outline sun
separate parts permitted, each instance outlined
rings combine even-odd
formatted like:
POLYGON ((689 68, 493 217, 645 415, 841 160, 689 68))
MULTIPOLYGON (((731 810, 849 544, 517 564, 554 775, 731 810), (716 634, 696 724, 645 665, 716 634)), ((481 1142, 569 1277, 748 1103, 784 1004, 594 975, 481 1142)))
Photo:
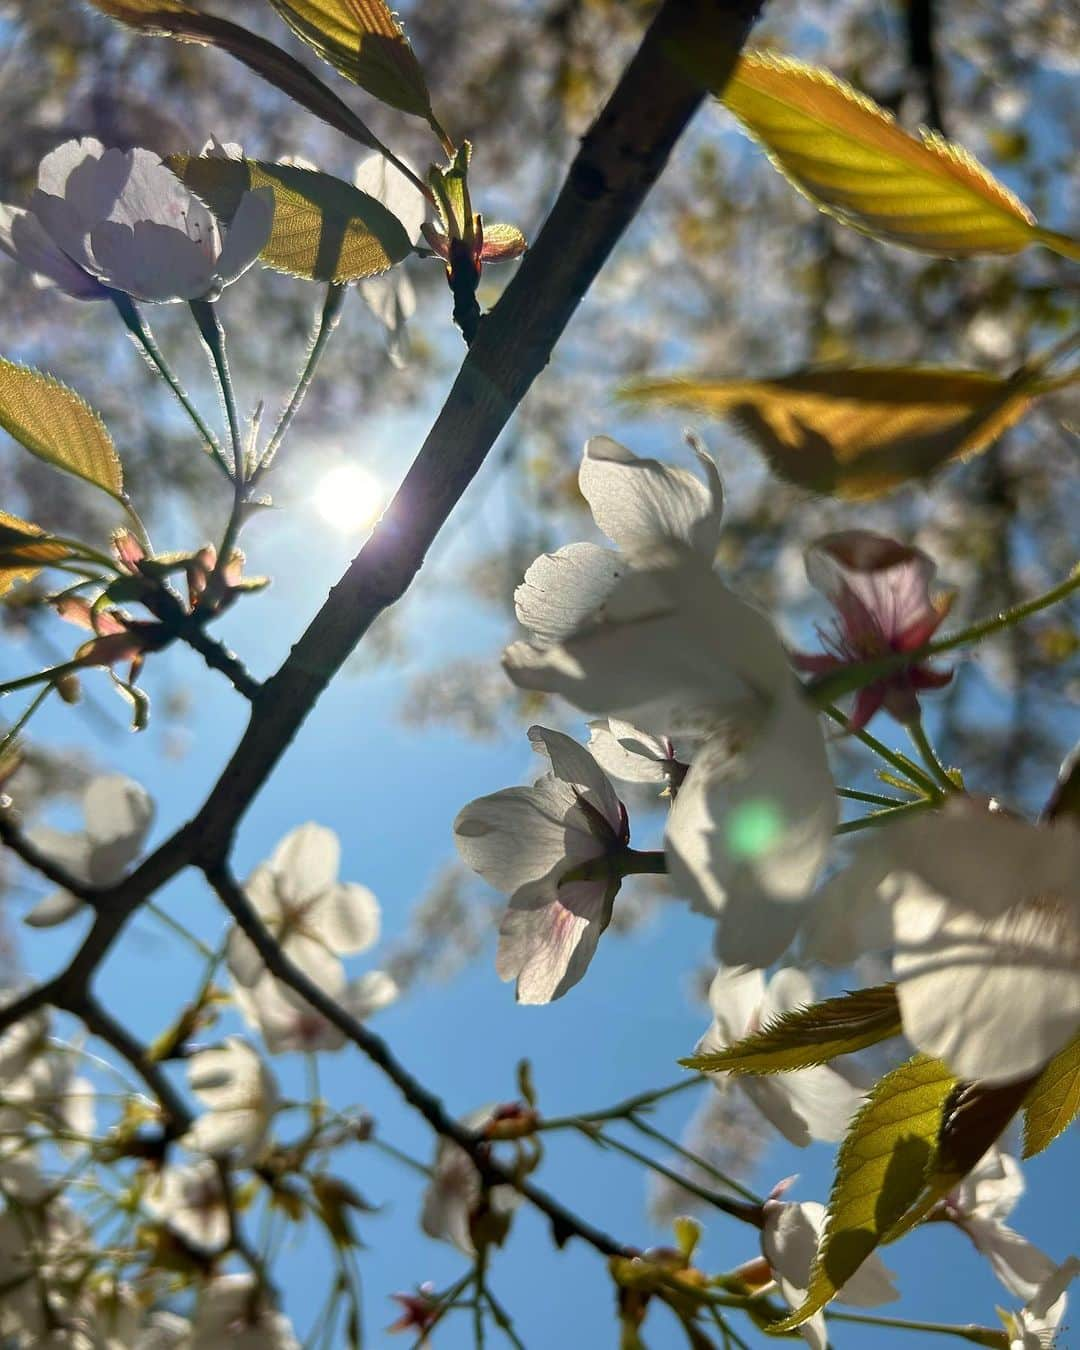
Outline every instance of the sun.
POLYGON ((316 486, 313 496, 315 507, 328 524, 343 533, 359 533, 372 526, 385 505, 385 490, 383 484, 370 470, 356 464, 339 464, 325 473, 316 486))

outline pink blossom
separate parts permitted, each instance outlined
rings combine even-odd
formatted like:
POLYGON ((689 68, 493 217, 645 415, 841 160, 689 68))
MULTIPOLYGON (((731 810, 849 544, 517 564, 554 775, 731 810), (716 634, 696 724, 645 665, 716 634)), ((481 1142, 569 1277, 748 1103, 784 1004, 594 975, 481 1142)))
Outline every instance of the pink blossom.
MULTIPOLYGON (((820 654, 793 653, 793 661, 801 670, 822 675, 852 665, 919 650, 929 641, 949 611, 952 597, 930 597, 929 588, 937 568, 931 559, 920 550, 867 531, 853 530, 826 535, 806 551, 806 571, 811 584, 829 599, 838 613, 832 632, 818 631, 827 650, 820 654)), ((903 724, 918 716, 918 692, 945 686, 952 679, 952 671, 941 671, 920 662, 870 683, 858 692, 851 721, 853 730, 864 727, 881 706, 903 724)))

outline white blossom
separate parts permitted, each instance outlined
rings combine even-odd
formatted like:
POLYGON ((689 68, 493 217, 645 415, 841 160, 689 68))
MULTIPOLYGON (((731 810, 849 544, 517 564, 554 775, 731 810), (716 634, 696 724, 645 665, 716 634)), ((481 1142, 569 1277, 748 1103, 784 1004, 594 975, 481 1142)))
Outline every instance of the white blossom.
POLYGON ((150 302, 214 298, 252 265, 270 237, 274 210, 273 192, 265 188, 243 194, 225 237, 214 217, 152 151, 107 149, 91 137, 67 142, 43 158, 27 213, 8 207, 0 218, 0 246, 38 273, 77 298, 93 298, 107 287, 150 302))
POLYGON ((944 1059, 961 1078, 1002 1082, 1033 1074, 1070 1040, 1080 1023, 1080 830, 1067 818, 1037 826, 965 797, 873 833, 849 868, 827 886, 809 936, 808 955, 844 964, 870 946, 889 947, 905 1035, 923 1053, 944 1059))
MULTIPOLYGON (((118 880, 141 852, 154 815, 153 802, 144 789, 132 780, 120 775, 95 777, 88 785, 83 796, 84 830, 74 833, 63 832, 44 825, 34 826, 28 833, 33 843, 54 862, 62 866, 77 880, 95 886, 108 885, 118 880)), ((82 907, 82 900, 65 890, 57 890, 39 902, 24 916, 24 922, 33 927, 49 927, 67 920, 82 907)))
MULTIPOLYGON (((270 1055, 296 1052, 337 1051, 347 1043, 346 1034, 290 987, 265 972, 252 985, 235 985, 234 996, 245 1021, 259 1030, 270 1055)), ((375 969, 349 983, 340 959, 316 943, 310 943, 299 952, 290 953, 294 961, 322 992, 355 1018, 363 1020, 395 1001, 399 992, 396 984, 386 972, 375 969)))
MULTIPOLYGON (((732 1081, 776 1129, 793 1144, 803 1148, 814 1139, 834 1141, 844 1138, 850 1119, 862 1100, 859 1091, 831 1066, 821 1065, 784 1073, 765 1075, 724 1075, 720 1082, 732 1081)), ((778 970, 767 983, 761 970, 741 968, 718 970, 708 993, 715 1020, 695 1049, 698 1054, 715 1053, 756 1032, 786 1012, 813 1003, 814 990, 806 974, 791 968, 778 970)))
POLYGON ((258 1292, 253 1276, 244 1274, 219 1276, 200 1289, 191 1331, 191 1350, 300 1350, 300 1344, 287 1317, 268 1305, 265 1296, 258 1292))
POLYGON ((63 1199, 59 1198, 45 1206, 15 1210, 9 1205, 0 1215, 0 1343, 7 1337, 28 1350, 43 1344, 51 1319, 59 1319, 72 1310, 72 1292, 90 1249, 89 1234, 83 1221, 63 1199))
POLYGON ((695 909, 721 919, 717 950, 725 962, 764 966, 786 949, 802 918, 802 910, 828 854, 837 817, 836 798, 818 715, 802 696, 776 633, 765 617, 733 595, 703 561, 684 551, 664 557, 664 565, 622 576, 608 596, 602 611, 557 645, 516 642, 503 655, 508 674, 518 686, 560 694, 585 712, 607 713, 647 733, 698 747, 676 798, 666 828, 667 866, 675 889, 689 896, 695 909))
POLYGON ((237 1165, 247 1165, 255 1161, 264 1147, 278 1100, 277 1086, 273 1075, 253 1047, 239 1037, 231 1036, 220 1046, 196 1052, 187 1063, 188 1081, 194 1093, 209 1109, 196 1120, 182 1141, 189 1149, 216 1157, 232 1156, 237 1165))
POLYGON ((1067 1289, 1080 1270, 1080 1260, 1072 1256, 1053 1271, 1018 1313, 1003 1315, 1009 1337, 1009 1350, 1049 1350, 1058 1343, 1057 1335, 1067 1307, 1067 1289))
MULTIPOLYGON (((318 962, 322 954, 353 955, 369 949, 379 937, 379 906, 371 890, 359 884, 339 882, 340 843, 332 830, 310 822, 290 832, 280 842, 269 861, 255 869, 244 889, 263 923, 290 957, 302 964, 307 960, 318 962)), ((252 944, 238 928, 230 934, 227 957, 231 975, 240 985, 251 986, 262 977, 266 969, 252 944)))
POLYGON ((1055 1265, 1051 1258, 1003 1222, 1023 1194, 1024 1186, 1022 1171, 1014 1158, 995 1147, 990 1150, 952 1192, 941 1202, 938 1213, 966 1233, 980 1253, 986 1256, 996 1276, 1011 1293, 1024 1300, 1034 1297, 1040 1287, 1054 1272, 1055 1265))
POLYGON ((612 777, 621 781, 658 785, 668 792, 679 786, 685 776, 687 764, 680 762, 674 742, 669 738, 649 734, 617 718, 603 718, 589 721, 590 737, 587 748, 602 769, 612 777))
MULTIPOLYGON (((431 1179, 423 1195, 420 1223, 423 1232, 431 1237, 451 1243, 467 1256, 475 1257, 476 1249, 471 1230, 484 1194, 480 1176, 468 1153, 452 1140, 440 1138, 437 1144, 431 1179)), ((518 1207, 521 1197, 513 1187, 500 1185, 490 1189, 486 1202, 497 1217, 506 1218, 518 1207)), ((467 1129, 478 1130, 490 1120, 493 1108, 487 1106, 469 1114, 462 1122, 467 1129)))
POLYGON ((546 1003, 560 997, 583 977, 610 918, 621 875, 613 863, 630 841, 627 815, 608 778, 585 749, 560 732, 533 725, 528 734, 535 750, 549 759, 552 768, 531 787, 505 789, 465 805, 454 822, 455 843, 463 860, 510 900, 501 922, 496 966, 502 980, 517 979, 517 999, 524 1003, 546 1003))
POLYGON ((226 1247, 229 1235, 229 1218, 217 1166, 209 1158, 190 1164, 166 1165, 145 1193, 144 1202, 148 1211, 177 1234, 192 1247, 204 1252, 215 1253, 226 1247))
MULTIPOLYGON (((789 1182, 778 1185, 764 1205, 764 1226, 762 1232, 762 1251, 783 1297, 793 1310, 803 1305, 809 1288, 811 1271, 825 1223, 826 1208, 818 1202, 786 1203, 777 1197, 787 1188, 789 1182)), ((837 1301, 858 1307, 873 1307, 894 1301, 899 1297, 890 1272, 876 1253, 872 1253, 836 1294, 837 1301)), ((827 1350, 828 1338, 824 1313, 819 1311, 800 1326, 799 1331, 814 1350, 827 1350)))
POLYGON ((599 435, 586 442, 578 483, 599 528, 610 538, 618 552, 589 543, 574 543, 535 560, 514 595, 518 619, 536 640, 553 644, 572 634, 583 621, 600 611, 618 579, 632 566, 649 558, 654 549, 675 542, 688 546, 710 564, 717 548, 724 496, 715 462, 707 455, 695 451, 707 478, 705 484, 685 469, 638 457, 613 439, 599 435))

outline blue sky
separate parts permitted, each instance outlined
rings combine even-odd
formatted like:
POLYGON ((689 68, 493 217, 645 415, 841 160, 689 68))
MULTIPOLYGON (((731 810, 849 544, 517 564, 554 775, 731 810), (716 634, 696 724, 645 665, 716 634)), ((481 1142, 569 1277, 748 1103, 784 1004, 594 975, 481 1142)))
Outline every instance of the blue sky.
MULTIPOLYGON (((530 1058, 543 1110, 551 1115, 596 1108, 679 1077, 676 1059, 692 1050, 706 1019, 687 997, 688 975, 708 959, 711 928, 676 904, 665 904, 631 937, 607 937, 586 980, 560 1003, 547 1008, 519 1008, 494 972, 490 951, 449 985, 422 984, 376 1023, 404 1062, 461 1114, 487 1102, 514 1098, 514 1064, 530 1058)), ((266 855, 285 832, 308 819, 332 826, 343 840, 342 876, 371 886, 381 901, 386 941, 403 932, 408 913, 450 853, 452 816, 471 797, 530 779, 537 767, 522 729, 505 742, 474 744, 452 733, 407 730, 394 719, 402 682, 397 670, 367 669, 340 677, 320 703, 240 828, 235 860, 241 875, 266 855)), ((299 492, 292 510, 257 522, 248 541, 251 568, 275 571, 272 590, 239 604, 220 627, 259 675, 273 669, 347 560, 356 540, 327 530, 299 492)), ((493 1261, 492 1281, 529 1347, 614 1344, 611 1285, 596 1254, 576 1242, 556 1253, 540 1219, 523 1209, 507 1246, 493 1261)), ((160 729, 138 737, 124 732, 89 742, 100 767, 129 773, 149 786, 159 805, 154 837, 161 837, 195 809, 243 729, 245 707, 221 679, 205 671, 190 653, 172 653, 173 678, 187 682, 195 710, 187 756, 163 763, 160 729)), ((419 1179, 369 1149, 350 1151, 343 1172, 381 1212, 360 1220, 368 1344, 379 1346, 394 1310, 386 1295, 428 1279, 443 1287, 463 1271, 461 1256, 418 1232, 419 1179)), ((994 1304, 1011 1302, 960 1233, 940 1227, 918 1232, 889 1253, 904 1300, 886 1311, 931 1320, 995 1322, 994 1304)), ((139 917, 111 956, 98 987, 107 1004, 143 1037, 152 1038, 198 981, 198 964, 148 917, 139 917)), ((646 1219, 643 1175, 633 1164, 576 1138, 552 1138, 540 1181, 619 1239, 644 1246, 668 1239, 646 1219)), ((431 1156, 431 1135, 373 1069, 352 1049, 323 1057, 323 1090, 336 1105, 361 1104, 375 1115, 382 1135, 420 1158, 431 1156)), ((1014 1216, 1016 1226, 1061 1259, 1075 1233, 1059 1182, 1079 1161, 1074 1137, 1028 1167, 1030 1191, 1014 1216)), ((430 661, 498 640, 497 627, 423 597, 411 616, 430 661)), ((792 1172, 801 1174, 797 1197, 826 1199, 833 1152, 823 1145, 800 1152, 778 1140, 770 1144, 749 1183, 763 1192, 792 1172)), ((312 1292, 327 1278, 326 1249, 309 1232, 282 1250, 278 1272, 299 1327, 313 1314, 312 1292)), ((218 910, 196 875, 178 877, 159 899, 170 912, 208 938, 221 931, 218 910)), ((703 1265, 725 1269, 754 1254, 753 1232, 719 1216, 706 1216, 703 1265)), ((63 959, 79 927, 24 935, 21 940, 26 969, 42 975, 63 959)), ((37 734, 66 743, 85 737, 77 712, 57 704, 41 716, 37 734)), ((902 1345, 912 1333, 846 1326, 834 1338, 842 1349, 902 1345)), ((468 1319, 460 1313, 442 1324, 435 1343, 448 1348, 473 1344, 468 1319)), ((682 1334, 660 1309, 647 1324, 647 1344, 680 1346, 682 1334)), ((678 1135, 698 1089, 663 1106, 656 1123, 678 1135)), ((274 1062, 287 1094, 303 1093, 302 1069, 288 1057, 274 1062)), ((152 694, 163 686, 152 664, 146 682, 152 694)), ((112 698, 103 676, 90 675, 102 698, 112 698)), ((899 745, 898 729, 883 723, 878 733, 899 745)), ((408 435, 399 429, 395 444, 403 460, 408 435)), ((369 953, 350 964, 358 972, 372 965, 369 953)), ((379 465, 387 476, 402 464, 379 465)), ((500 513, 498 488, 490 510, 500 513)))

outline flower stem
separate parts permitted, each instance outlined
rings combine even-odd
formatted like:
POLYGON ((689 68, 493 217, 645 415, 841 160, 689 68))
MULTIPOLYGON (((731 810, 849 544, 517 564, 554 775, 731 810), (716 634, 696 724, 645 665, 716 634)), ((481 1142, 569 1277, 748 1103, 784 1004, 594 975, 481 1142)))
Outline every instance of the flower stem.
POLYGON ((1009 1343, 1004 1331, 975 1325, 954 1325, 885 1317, 877 1317, 852 1313, 830 1311, 826 1313, 828 1320, 870 1326, 886 1327, 953 1336, 980 1345, 1006 1350, 1009 1343))
POLYGON ((347 290, 343 284, 331 283, 311 338, 306 359, 290 398, 271 435, 264 452, 251 478, 252 485, 271 464, 305 398, 316 373, 318 365, 328 342, 339 322, 347 290))
POLYGON ((706 1173, 724 1187, 741 1196, 753 1204, 760 1206, 763 1202, 760 1197, 695 1153, 639 1117, 632 1114, 627 1117, 628 1122, 638 1131, 669 1149, 706 1173))
POLYGON ((175 375, 157 344, 151 331, 130 297, 123 292, 111 291, 110 297, 122 321, 150 363, 164 380, 190 418, 203 440, 207 451, 218 466, 231 478, 231 471, 216 436, 208 426, 175 375))
POLYGON ((244 453, 234 390, 225 347, 225 335, 214 302, 199 299, 189 301, 189 306, 209 355, 228 429, 233 460, 230 476, 239 492, 243 485, 245 476, 244 453))
POLYGON ((14 723, 4 734, 0 742, 0 756, 4 755, 13 744, 17 737, 37 710, 52 691, 54 687, 54 683, 47 683, 39 690, 23 712, 14 723))
POLYGON ((210 960, 215 954, 211 948, 182 924, 174 918, 155 901, 149 900, 145 904, 145 909, 161 923, 188 944, 205 960, 210 960))
POLYGON ((870 792, 848 788, 837 787, 837 795, 844 799, 888 807, 906 804, 901 799, 878 793, 870 792))
POLYGON ((0 696, 47 681, 51 686, 62 676, 77 670, 85 669, 85 663, 78 658, 55 665, 47 669, 0 684, 0 696))
POLYGON ((952 794, 960 790, 938 757, 927 736, 920 717, 917 716, 906 724, 909 735, 928 770, 944 792, 952 794))
POLYGON ((619 854, 619 870, 621 875, 666 875, 667 871, 666 856, 663 850, 637 850, 628 848, 619 854))
POLYGON ((891 749, 864 729, 855 730, 844 713, 831 704, 823 707, 824 713, 889 764, 924 794, 937 800, 941 794, 936 782, 930 777, 911 760, 899 752, 891 749))
POLYGON ((896 818, 933 808, 938 804, 936 799, 924 798, 917 801, 902 803, 838 825, 834 831, 835 835, 841 835, 892 823, 896 818))

